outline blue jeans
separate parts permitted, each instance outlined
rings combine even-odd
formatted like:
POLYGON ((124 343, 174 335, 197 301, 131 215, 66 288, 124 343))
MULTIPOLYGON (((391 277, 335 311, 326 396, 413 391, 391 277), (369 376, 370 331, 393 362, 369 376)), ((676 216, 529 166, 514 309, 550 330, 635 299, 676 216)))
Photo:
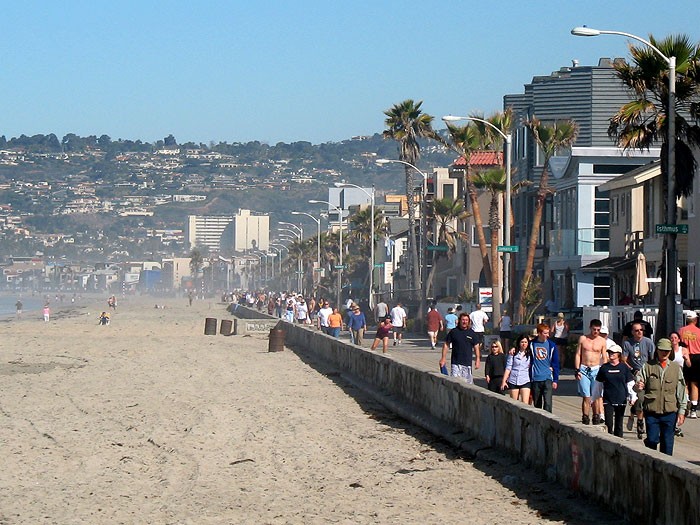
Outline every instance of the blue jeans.
POLYGON ((649 448, 656 450, 660 443, 659 452, 669 455, 672 455, 674 443, 674 434, 677 418, 677 413, 656 414, 644 412, 646 424, 647 437, 644 441, 645 445, 649 448))
POLYGON ((547 411, 552 412, 552 401, 553 389, 552 380, 548 380, 542 381, 531 381, 532 388, 531 392, 533 399, 533 403, 536 408, 543 408, 547 411))
POLYGON ((333 337, 338 338, 340 334, 340 327, 329 327, 329 335, 331 335, 333 337))

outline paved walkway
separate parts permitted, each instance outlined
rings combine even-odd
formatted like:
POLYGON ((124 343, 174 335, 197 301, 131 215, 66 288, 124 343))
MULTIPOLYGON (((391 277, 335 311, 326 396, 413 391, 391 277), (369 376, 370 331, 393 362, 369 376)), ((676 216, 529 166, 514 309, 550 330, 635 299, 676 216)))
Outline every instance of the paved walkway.
MULTIPOLYGON (((424 371, 438 372, 442 346, 432 350, 428 338, 415 337, 415 334, 404 334, 403 343, 397 346, 390 346, 389 353, 393 359, 424 371)), ((581 398, 578 397, 573 370, 565 368, 560 375, 560 380, 553 399, 553 413, 566 421, 575 423, 591 431, 599 430, 607 433, 606 425, 594 426, 581 424, 581 398)), ((684 437, 676 437, 674 445, 674 458, 681 459, 700 465, 700 419, 692 420, 687 418, 683 428, 684 437)), ((475 383, 486 388, 486 382, 484 376, 484 361, 482 357, 482 365, 479 370, 474 371, 475 383)), ((639 442, 636 435, 636 426, 630 433, 625 426, 624 439, 629 441, 639 442)), ((364 342, 365 349, 369 347, 375 331, 370 329, 364 342)), ((349 341, 348 333, 344 332, 341 336, 342 340, 349 341)))

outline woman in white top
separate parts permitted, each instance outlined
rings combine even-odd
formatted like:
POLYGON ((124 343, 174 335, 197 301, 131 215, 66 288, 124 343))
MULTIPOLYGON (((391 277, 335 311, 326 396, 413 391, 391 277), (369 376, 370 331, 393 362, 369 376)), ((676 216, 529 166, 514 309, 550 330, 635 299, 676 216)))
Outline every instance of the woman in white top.
POLYGON ((555 321, 550 327, 551 337, 557 347, 560 367, 563 367, 565 362, 565 351, 568 343, 569 331, 569 326, 563 313, 559 312, 555 321))

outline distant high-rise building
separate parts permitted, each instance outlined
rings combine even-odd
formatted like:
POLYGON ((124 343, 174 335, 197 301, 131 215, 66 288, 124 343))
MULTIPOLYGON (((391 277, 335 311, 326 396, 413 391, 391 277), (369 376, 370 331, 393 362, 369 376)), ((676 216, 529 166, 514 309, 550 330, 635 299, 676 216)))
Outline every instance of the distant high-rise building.
POLYGON ((265 214, 252 214, 250 210, 244 209, 239 209, 238 214, 233 217, 233 240, 232 247, 234 252, 244 252, 247 250, 255 249, 265 251, 269 250, 269 216, 265 214))
POLYGON ((226 228, 234 219, 232 215, 220 216, 189 215, 187 229, 187 244, 191 250, 198 246, 204 246, 208 248, 212 251, 221 251, 221 245, 222 235, 226 228))

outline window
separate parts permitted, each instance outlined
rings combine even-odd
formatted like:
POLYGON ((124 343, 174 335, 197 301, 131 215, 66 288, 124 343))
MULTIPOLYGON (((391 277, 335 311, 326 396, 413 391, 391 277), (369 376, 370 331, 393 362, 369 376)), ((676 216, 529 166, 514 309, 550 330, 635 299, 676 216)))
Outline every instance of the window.
POLYGON ((595 187, 594 206, 594 251, 601 252, 605 252, 609 251, 610 219, 610 205, 609 192, 605 191, 601 191, 595 187))
POLYGON ((442 198, 448 199, 447 198, 455 200, 454 199, 454 184, 443 184, 442 189, 442 198))
POLYGON ((594 306, 607 306, 611 304, 611 299, 610 295, 611 287, 611 280, 609 276, 594 276, 594 306))
MULTIPOLYGON (((471 246, 479 246, 478 238, 476 232, 476 226, 472 224, 471 235, 471 246)), ((484 224, 483 228, 484 234, 486 241, 486 245, 487 247, 491 246, 490 242, 491 236, 490 238, 491 233, 490 228, 484 224)))
POLYGON ((612 225, 617 225, 619 221, 619 210, 620 200, 619 196, 615 196, 611 201, 610 221, 612 225))

